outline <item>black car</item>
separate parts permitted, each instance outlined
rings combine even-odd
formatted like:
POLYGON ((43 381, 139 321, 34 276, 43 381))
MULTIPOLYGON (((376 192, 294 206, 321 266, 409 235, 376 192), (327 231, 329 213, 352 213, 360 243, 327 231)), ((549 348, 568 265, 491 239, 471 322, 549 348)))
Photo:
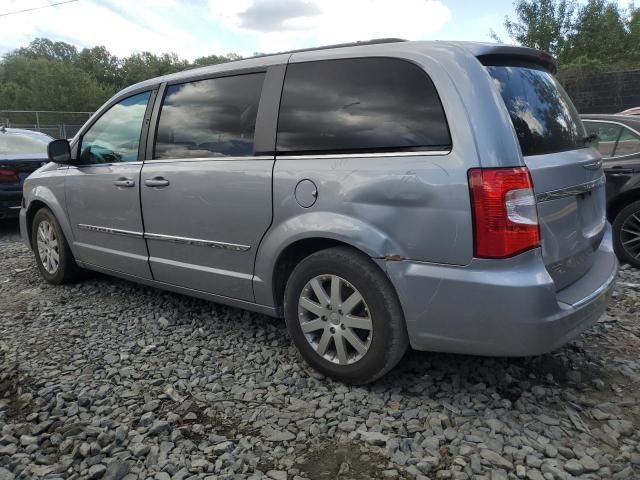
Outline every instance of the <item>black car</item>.
POLYGON ((47 145, 54 138, 42 133, 28 130, 0 127, 0 219, 17 217, 21 206, 23 182, 30 174, 48 161, 47 152, 47 145))
POLYGON ((607 181, 607 205, 608 218, 613 227, 614 248, 620 260, 640 268, 640 117, 629 115, 583 115, 582 119, 589 135, 597 135, 593 144, 602 154, 607 181))

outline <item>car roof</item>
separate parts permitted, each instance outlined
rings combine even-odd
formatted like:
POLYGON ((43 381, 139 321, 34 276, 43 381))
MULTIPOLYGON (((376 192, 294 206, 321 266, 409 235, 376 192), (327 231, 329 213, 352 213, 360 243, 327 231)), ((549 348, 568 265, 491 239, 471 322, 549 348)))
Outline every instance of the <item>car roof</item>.
POLYGON ((297 61, 317 60, 339 53, 346 56, 374 56, 389 53, 429 53, 430 49, 437 49, 448 48, 458 50, 463 50, 479 59, 497 56, 508 56, 521 60, 526 60, 541 65, 552 73, 556 72, 556 63, 554 58, 546 52, 525 47, 483 42, 453 41, 409 41, 393 38, 389 38, 312 48, 259 56, 232 61, 214 65, 196 68, 149 79, 130 86, 115 95, 119 97, 125 93, 139 90, 145 87, 151 87, 163 82, 171 82, 191 79, 192 77, 212 75, 223 72, 266 67, 286 63, 293 57, 297 61))
POLYGON ((582 114, 581 117, 584 120, 596 120, 614 122, 618 123, 623 124, 639 132, 640 132, 640 117, 635 117, 631 115, 611 114, 582 114))

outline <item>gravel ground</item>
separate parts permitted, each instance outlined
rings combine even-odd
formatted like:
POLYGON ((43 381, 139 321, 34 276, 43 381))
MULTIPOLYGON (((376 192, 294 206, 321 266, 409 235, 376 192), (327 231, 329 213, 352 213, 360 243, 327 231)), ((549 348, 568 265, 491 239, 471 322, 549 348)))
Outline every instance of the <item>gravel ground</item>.
POLYGON ((624 268, 608 314, 578 340, 551 355, 527 359, 484 358, 411 352, 386 378, 368 387, 346 387, 309 371, 287 339, 284 322, 98 275, 80 284, 53 288, 39 277, 31 253, 18 240, 15 225, 4 224, 0 231, 0 478, 184 479, 188 478, 353 479, 387 478, 450 479, 640 479, 640 371, 639 346, 640 272, 624 268))

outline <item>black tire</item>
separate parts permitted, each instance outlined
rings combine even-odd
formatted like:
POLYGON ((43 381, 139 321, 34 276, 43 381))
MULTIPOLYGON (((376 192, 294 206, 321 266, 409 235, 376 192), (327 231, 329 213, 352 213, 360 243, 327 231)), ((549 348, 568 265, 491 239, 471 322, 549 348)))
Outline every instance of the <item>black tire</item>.
MULTIPOLYGON (((334 379, 345 383, 358 385, 370 383, 384 375, 400 361, 408 347, 408 338, 403 313, 396 294, 388 278, 368 257, 353 249, 346 247, 336 247, 317 252, 302 260, 291 273, 286 285, 284 303, 285 318, 288 330, 293 342, 306 362, 315 369, 334 379), (331 275, 340 277, 342 287, 347 289, 345 296, 357 290, 365 302, 359 304, 371 327, 370 332, 331 323, 323 320, 327 326, 335 325, 335 330, 349 330, 350 334, 365 335, 368 341, 368 350, 356 361, 342 364, 334 363, 338 358, 336 340, 332 337, 329 341, 336 351, 333 362, 318 354, 302 330, 299 302, 304 288, 307 293, 313 291, 308 285, 311 280, 320 276, 326 276, 331 283, 331 275)), ((355 359, 358 354, 348 342, 348 347, 355 359)), ((324 334, 324 330, 318 330, 311 334, 319 337, 324 334)), ((341 320, 332 317, 331 322, 341 320)), ((314 321, 322 318, 313 316, 314 321)))
POLYGON ((65 237, 59 224, 53 213, 47 208, 42 208, 36 212, 32 225, 31 238, 32 249, 35 255, 37 266, 42 276, 48 283, 55 284, 61 284, 73 282, 79 279, 81 271, 77 265, 65 237), (39 251, 38 244, 38 230, 42 222, 47 222, 52 228, 57 242, 58 264, 56 269, 52 272, 48 271, 44 264, 39 251))
POLYGON ((616 216, 612 226, 613 230, 613 240, 615 253, 622 262, 625 262, 635 267, 640 267, 640 241, 634 241, 628 230, 640 232, 640 201, 636 201, 628 205, 619 212, 616 216), (631 241, 631 244, 623 245, 625 241, 631 241))

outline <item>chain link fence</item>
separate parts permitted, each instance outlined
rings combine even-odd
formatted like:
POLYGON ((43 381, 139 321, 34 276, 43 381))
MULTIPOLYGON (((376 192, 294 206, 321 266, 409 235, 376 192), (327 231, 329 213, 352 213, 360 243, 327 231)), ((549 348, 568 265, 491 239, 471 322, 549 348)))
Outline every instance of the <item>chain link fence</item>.
POLYGON ((73 137, 93 112, 44 111, 24 110, 0 110, 0 124, 8 128, 19 128, 43 132, 55 138, 69 138, 73 137))

